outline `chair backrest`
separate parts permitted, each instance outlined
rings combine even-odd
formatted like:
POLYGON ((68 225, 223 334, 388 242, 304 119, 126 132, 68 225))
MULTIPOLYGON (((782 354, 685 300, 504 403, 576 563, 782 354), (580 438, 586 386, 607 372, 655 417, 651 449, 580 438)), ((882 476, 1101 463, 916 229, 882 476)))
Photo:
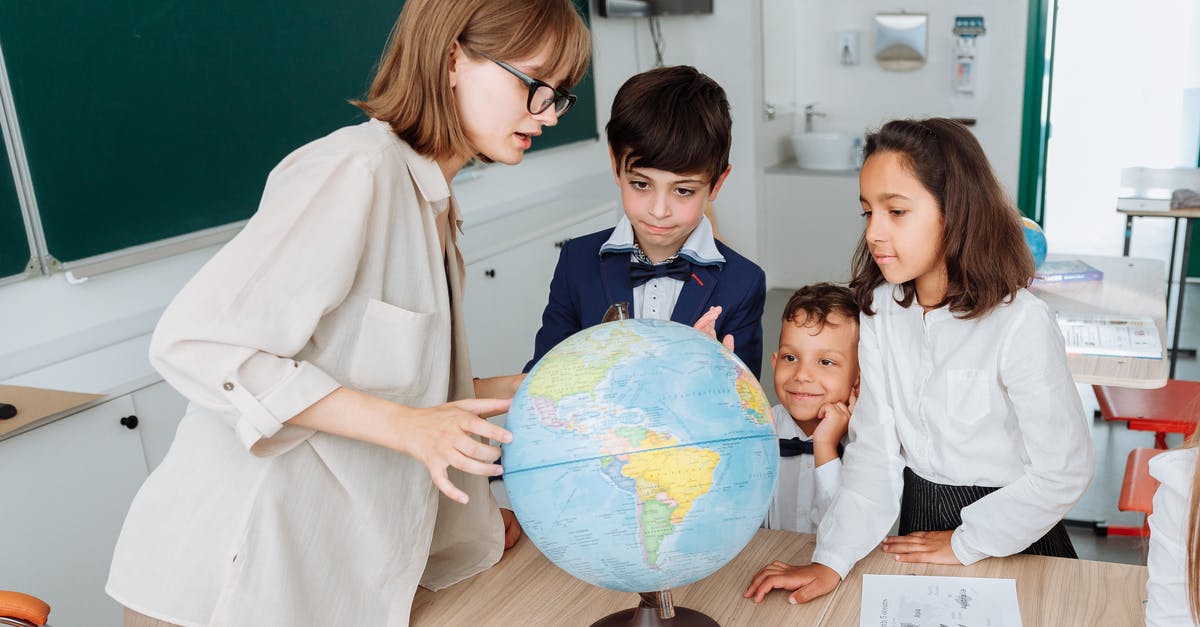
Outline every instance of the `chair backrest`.
POLYGON ((0 590, 0 625, 13 625, 20 627, 34 626, 38 627, 46 625, 50 610, 50 606, 40 599, 30 595, 17 592, 0 590))
POLYGON ((1165 451, 1164 449, 1138 448, 1129 452, 1120 496, 1118 502, 1118 509, 1122 511, 1138 511, 1148 514, 1152 513, 1153 496, 1160 483, 1150 475, 1148 466, 1150 459, 1165 451))

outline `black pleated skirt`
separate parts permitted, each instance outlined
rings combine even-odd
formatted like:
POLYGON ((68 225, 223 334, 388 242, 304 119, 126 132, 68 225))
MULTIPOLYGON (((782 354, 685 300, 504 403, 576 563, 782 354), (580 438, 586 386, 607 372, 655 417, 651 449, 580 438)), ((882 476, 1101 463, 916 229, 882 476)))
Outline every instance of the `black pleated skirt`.
MULTIPOLYGON (((944 485, 928 481, 906 467, 904 471, 904 482, 901 509, 899 534, 904 535, 917 531, 934 531, 953 530, 962 524, 961 509, 1000 488, 992 487, 944 485)), ((1020 553, 1055 557, 1078 558, 1075 550, 1061 520, 1048 532, 1020 553)))

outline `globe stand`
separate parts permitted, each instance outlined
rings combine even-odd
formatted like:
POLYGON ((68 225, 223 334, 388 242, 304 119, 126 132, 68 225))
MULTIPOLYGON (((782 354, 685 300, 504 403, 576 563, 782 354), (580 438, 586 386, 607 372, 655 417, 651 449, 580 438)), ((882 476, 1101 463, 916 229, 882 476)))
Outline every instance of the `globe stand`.
POLYGON ((641 600, 637 607, 608 615, 592 624, 591 627, 720 627, 717 622, 703 613, 692 609, 673 606, 670 589, 658 592, 640 593, 641 600))

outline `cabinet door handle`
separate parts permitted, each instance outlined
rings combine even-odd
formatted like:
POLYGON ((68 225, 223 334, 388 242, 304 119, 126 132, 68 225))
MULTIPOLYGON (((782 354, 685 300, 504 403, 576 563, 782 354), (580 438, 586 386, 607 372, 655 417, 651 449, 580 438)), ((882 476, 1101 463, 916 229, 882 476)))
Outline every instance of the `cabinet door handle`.
POLYGON ((119 423, 127 428, 131 430, 136 429, 139 423, 139 418, 135 415, 131 415, 124 417, 120 418, 119 423))
POLYGON ((561 249, 565 244, 569 242, 573 238, 568 238, 554 242, 554 247, 557 249, 561 249))
POLYGON ((496 274, 494 269, 489 269, 484 271, 484 273, 486 277, 490 278, 494 278, 496 274))

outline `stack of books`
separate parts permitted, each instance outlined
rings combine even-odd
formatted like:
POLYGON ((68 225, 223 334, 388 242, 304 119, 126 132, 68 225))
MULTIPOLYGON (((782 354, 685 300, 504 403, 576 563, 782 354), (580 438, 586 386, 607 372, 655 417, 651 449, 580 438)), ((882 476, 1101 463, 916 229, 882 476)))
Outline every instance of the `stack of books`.
POLYGON ((1037 269, 1035 274, 1034 285, 1082 281, 1099 281, 1103 279, 1102 271, 1080 260, 1062 260, 1046 261, 1037 269))

